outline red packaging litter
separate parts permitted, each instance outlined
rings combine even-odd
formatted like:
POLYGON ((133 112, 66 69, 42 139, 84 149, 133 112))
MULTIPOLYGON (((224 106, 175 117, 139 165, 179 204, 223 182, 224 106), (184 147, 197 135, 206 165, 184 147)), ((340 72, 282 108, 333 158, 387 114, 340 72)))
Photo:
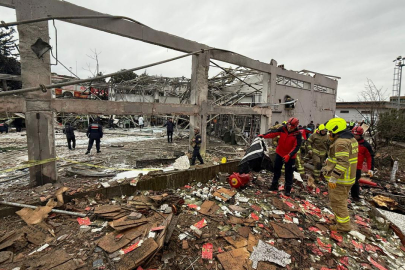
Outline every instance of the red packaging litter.
POLYGON ((252 218, 257 221, 259 220, 259 218, 255 213, 251 213, 250 216, 252 218))
POLYGON ((371 263, 377 268, 380 270, 386 270, 388 269, 384 267, 378 263, 369 256, 368 255, 368 259, 370 262, 371 263))
POLYGON ((204 219, 201 220, 193 225, 195 227, 199 229, 200 229, 206 226, 207 225, 207 221, 204 219))
POLYGON ((342 242, 343 240, 343 236, 339 234, 335 231, 331 231, 331 238, 339 242, 342 242))
POLYGON ((352 244, 355 246, 356 250, 360 250, 361 253, 363 250, 363 244, 362 243, 358 243, 354 240, 352 238, 352 244))
POLYGON ((197 209, 198 206, 194 204, 188 204, 187 206, 191 209, 197 209))
POLYGON ((202 250, 202 257, 203 259, 207 259, 212 260, 213 258, 213 244, 209 243, 207 243, 203 245, 202 250))
POLYGON ((132 245, 124 249, 121 249, 120 252, 122 254, 126 254, 134 250, 139 247, 142 243, 142 239, 141 241, 139 241, 132 245))
POLYGON ((88 217, 82 218, 78 217, 80 218, 77 218, 77 220, 80 226, 81 225, 90 225, 91 223, 90 219, 88 217))

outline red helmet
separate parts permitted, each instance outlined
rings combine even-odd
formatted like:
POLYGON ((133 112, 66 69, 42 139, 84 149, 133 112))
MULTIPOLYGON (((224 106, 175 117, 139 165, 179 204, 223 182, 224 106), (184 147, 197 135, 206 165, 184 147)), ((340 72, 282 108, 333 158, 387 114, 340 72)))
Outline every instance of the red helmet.
POLYGON ((359 126, 356 127, 355 126, 352 130, 352 132, 354 135, 358 135, 362 136, 364 132, 363 128, 359 126))
POLYGON ((300 121, 296 118, 292 117, 287 121, 287 126, 291 126, 292 128, 296 128, 298 126, 299 122, 300 121))

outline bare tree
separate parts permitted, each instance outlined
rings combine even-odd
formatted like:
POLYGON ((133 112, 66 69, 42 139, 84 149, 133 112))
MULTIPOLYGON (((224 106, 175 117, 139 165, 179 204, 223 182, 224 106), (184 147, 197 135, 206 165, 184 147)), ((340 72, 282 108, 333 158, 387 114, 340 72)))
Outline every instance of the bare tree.
POLYGON ((90 63, 86 63, 87 67, 85 68, 83 67, 84 70, 89 71, 92 75, 92 77, 96 77, 99 73, 100 75, 99 66, 99 60, 98 56, 102 53, 101 52, 97 52, 97 49, 92 50, 91 48, 92 55, 85 55, 96 62, 96 67, 94 73, 91 68, 91 64, 90 63))
POLYGON ((378 142, 376 136, 377 128, 376 130, 379 114, 381 113, 388 98, 387 89, 384 90, 383 87, 378 88, 371 79, 367 78, 367 81, 365 85, 365 90, 362 91, 358 96, 360 102, 367 102, 369 112, 370 120, 359 111, 359 113, 363 115, 369 126, 368 133, 371 139, 372 145, 375 151, 378 147, 378 142))

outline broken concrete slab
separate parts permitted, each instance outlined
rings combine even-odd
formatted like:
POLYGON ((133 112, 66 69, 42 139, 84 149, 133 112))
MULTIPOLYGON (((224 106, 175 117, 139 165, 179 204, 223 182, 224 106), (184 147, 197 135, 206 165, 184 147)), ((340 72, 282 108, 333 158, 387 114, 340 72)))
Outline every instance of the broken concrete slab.
POLYGON ((263 261, 272 262, 284 267, 291 263, 291 255, 283 251, 276 248, 271 245, 266 243, 261 240, 259 240, 259 242, 250 256, 250 260, 253 260, 253 264, 252 265, 253 269, 257 269, 258 263, 259 261, 263 261))

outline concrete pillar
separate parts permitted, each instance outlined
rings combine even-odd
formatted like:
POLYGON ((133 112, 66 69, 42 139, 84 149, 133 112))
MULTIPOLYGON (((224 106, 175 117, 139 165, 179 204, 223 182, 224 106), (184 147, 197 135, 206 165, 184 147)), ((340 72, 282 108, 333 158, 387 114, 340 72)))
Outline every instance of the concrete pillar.
MULTIPOLYGON (((271 74, 267 73, 262 73, 263 80, 262 78, 263 85, 262 90, 261 103, 270 103, 271 97, 271 74)), ((260 127, 260 133, 263 134, 267 132, 267 131, 271 125, 271 115, 267 116, 261 115, 260 120, 261 118, 260 127)))
MULTIPOLYGON (((46 93, 38 91, 25 94, 27 110, 26 115, 28 153, 28 160, 44 160, 56 158, 54 126, 55 116, 50 108, 51 92, 49 89, 46 93)), ((38 38, 42 38, 43 41, 49 42, 48 22, 39 22, 41 23, 27 24, 18 26, 19 38, 19 45, 21 61, 21 76, 23 88, 37 86, 41 84, 46 85, 51 83, 50 56, 48 51, 40 60, 31 49, 31 45, 35 43, 38 38)), ((56 162, 53 161, 42 165, 35 166, 30 168, 30 181, 31 185, 41 185, 57 181, 56 162)), ((17 20, 26 20, 33 19, 33 16, 44 17, 47 14, 41 14, 41 10, 38 6, 34 6, 32 0, 15 0, 17 20)))
POLYGON ((197 54, 192 56, 192 66, 191 83, 190 104, 200 105, 200 112, 198 115, 194 115, 190 116, 190 142, 194 135, 194 127, 199 127, 201 134, 202 138, 202 142, 200 151, 201 155, 205 155, 206 149, 207 135, 206 128, 207 114, 205 108, 207 104, 208 94, 208 75, 210 56, 209 52, 197 54))

